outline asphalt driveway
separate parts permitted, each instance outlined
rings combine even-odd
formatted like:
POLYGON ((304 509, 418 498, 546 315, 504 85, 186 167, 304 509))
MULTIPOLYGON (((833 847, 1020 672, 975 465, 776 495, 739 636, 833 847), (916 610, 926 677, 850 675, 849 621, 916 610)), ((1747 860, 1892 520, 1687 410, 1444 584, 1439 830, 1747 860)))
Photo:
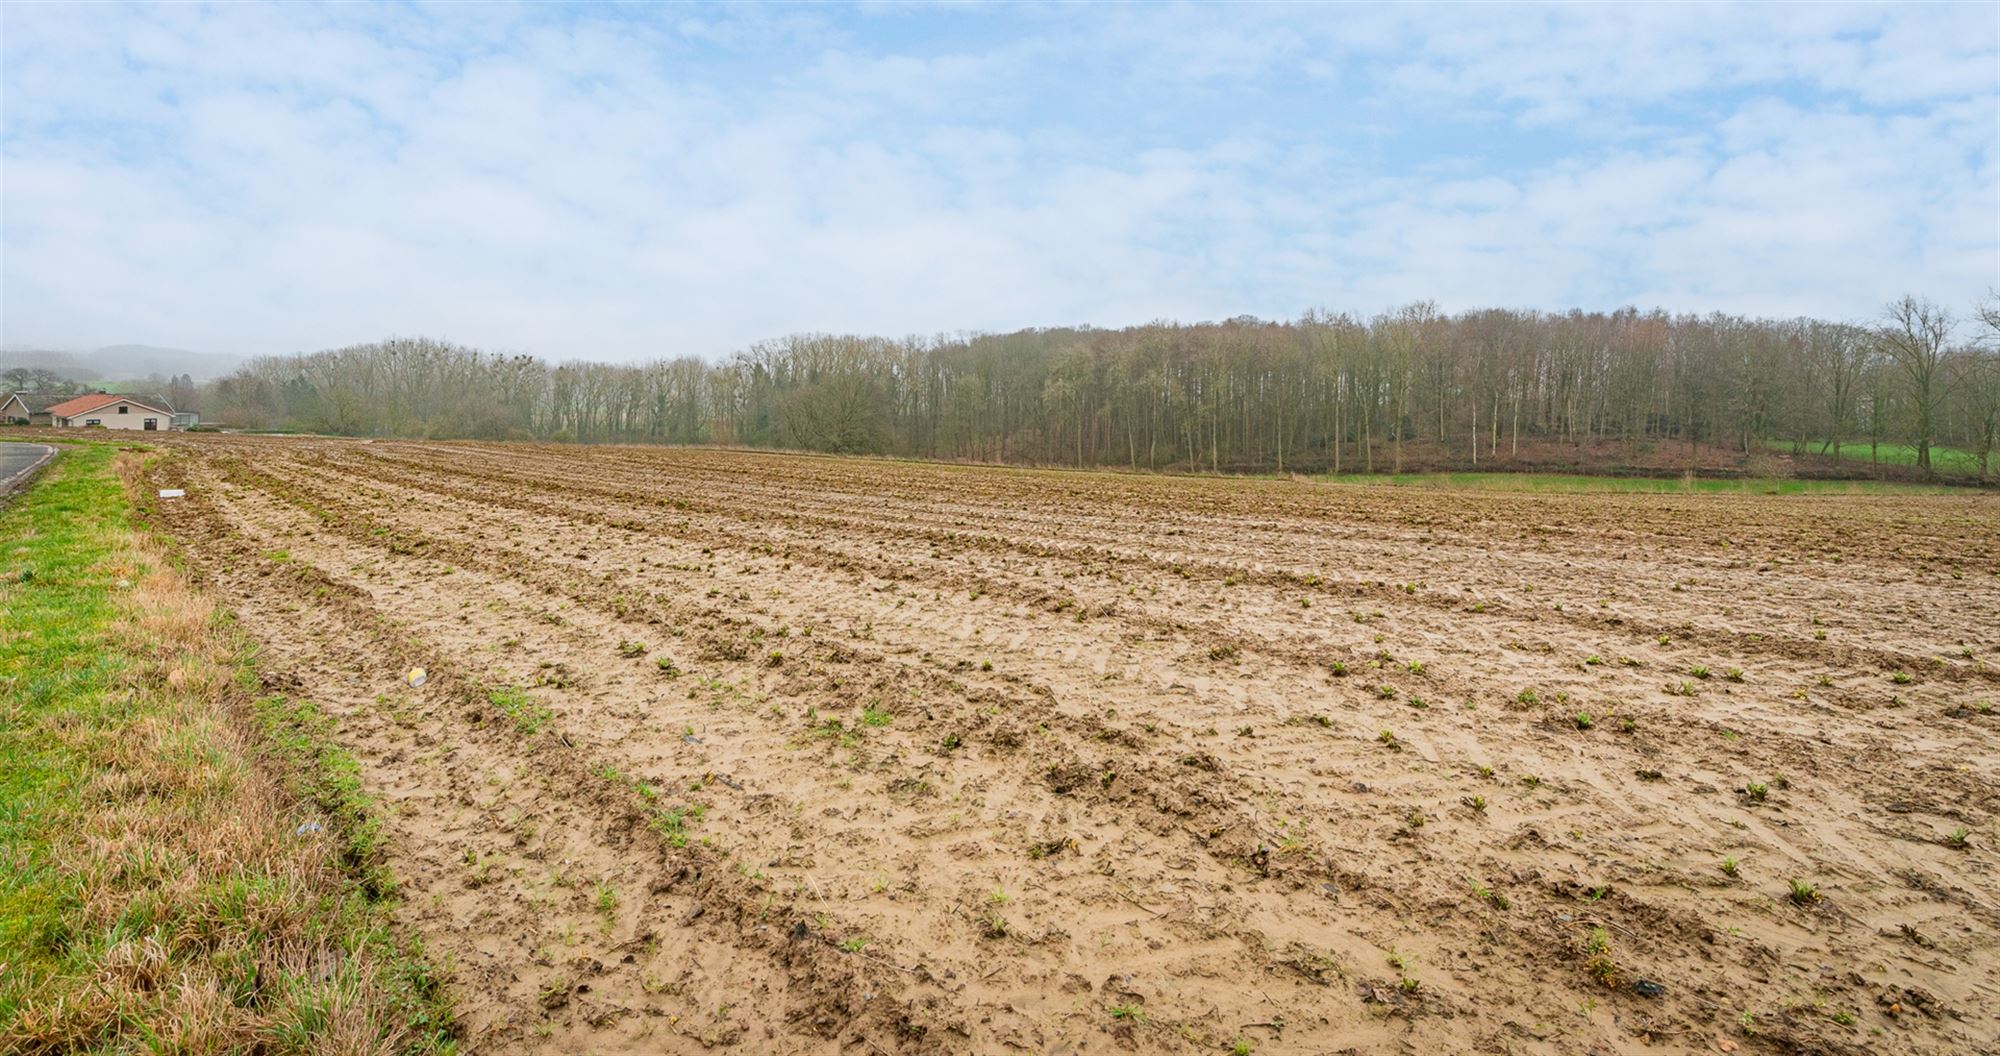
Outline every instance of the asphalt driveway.
POLYGON ((4 504, 9 495, 32 479, 34 472, 55 456, 56 449, 45 444, 10 443, 0 443, 0 504, 4 504))

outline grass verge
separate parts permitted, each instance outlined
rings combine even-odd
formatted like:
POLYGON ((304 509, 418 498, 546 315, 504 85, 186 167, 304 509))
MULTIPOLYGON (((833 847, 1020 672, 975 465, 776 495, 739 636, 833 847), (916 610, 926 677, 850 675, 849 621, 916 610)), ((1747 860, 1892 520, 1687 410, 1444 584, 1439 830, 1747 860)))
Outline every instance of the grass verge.
POLYGON ((389 921, 391 885, 375 851, 373 815, 349 760, 325 736, 326 720, 307 704, 252 699, 248 651, 133 520, 133 506, 119 477, 137 474, 140 456, 95 443, 70 447, 0 515, 0 839, 0 1051, 22 1054, 124 1051, 293 1054, 451 1052, 455 1027, 444 989, 420 947, 398 936, 389 921))

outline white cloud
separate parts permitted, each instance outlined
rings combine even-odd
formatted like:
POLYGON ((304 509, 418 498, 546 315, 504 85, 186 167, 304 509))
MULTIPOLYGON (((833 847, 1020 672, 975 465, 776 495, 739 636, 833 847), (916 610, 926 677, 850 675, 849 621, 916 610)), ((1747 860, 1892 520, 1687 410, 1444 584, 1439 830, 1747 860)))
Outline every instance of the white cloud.
POLYGON ((1318 303, 1367 310, 1423 296, 1457 309, 1489 304, 1864 314, 1905 288, 1957 303, 2000 281, 2000 93, 1994 25, 1961 8, 1227 8, 891 11, 846 20, 815 8, 649 10, 156 7, 108 11, 14 6, 1 9, 0 340, 80 346, 134 340, 243 353, 313 348, 406 332, 560 356, 711 355, 797 328, 901 333, 1295 312, 1318 303), (956 44, 906 43, 928 19, 943 19, 956 44))

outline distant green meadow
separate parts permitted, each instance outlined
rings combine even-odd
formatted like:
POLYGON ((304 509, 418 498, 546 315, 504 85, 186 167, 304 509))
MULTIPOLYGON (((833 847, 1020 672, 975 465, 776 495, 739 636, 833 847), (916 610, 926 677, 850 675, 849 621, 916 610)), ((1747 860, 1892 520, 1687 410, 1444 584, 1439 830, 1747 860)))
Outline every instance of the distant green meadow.
POLYGON ((1872 494, 1941 494, 1961 491, 1948 486, 1872 481, 1834 481, 1779 479, 1640 478, 1563 474, 1457 472, 1389 475, 1354 474, 1320 475, 1310 479, 1340 485, 1364 485, 1431 489, 1555 493, 1607 493, 1805 495, 1872 494))
MULTIPOLYGON (((1872 458, 1870 448, 1865 439, 1859 442, 1849 440, 1842 443, 1838 459, 1843 462, 1871 463, 1878 461, 1884 465, 1914 466, 1918 464, 1916 446, 1908 444, 1880 444, 1872 458)), ((1978 459, 1975 453, 1961 449, 1933 445, 1930 452, 1933 468, 1942 472, 1973 474, 1978 472, 1978 459)), ((1817 457, 1834 458, 1830 445, 1822 452, 1823 442, 1813 441, 1804 446, 1805 453, 1817 457)), ((1766 442, 1768 449, 1776 453, 1791 454, 1794 446, 1791 441, 1771 440, 1766 442)))

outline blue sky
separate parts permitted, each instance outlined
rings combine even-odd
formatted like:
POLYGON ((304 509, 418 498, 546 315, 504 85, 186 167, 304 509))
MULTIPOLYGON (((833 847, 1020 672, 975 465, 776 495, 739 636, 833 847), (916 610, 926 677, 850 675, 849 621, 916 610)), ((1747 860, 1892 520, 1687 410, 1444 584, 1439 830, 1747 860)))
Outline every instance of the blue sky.
POLYGON ((1907 290, 1964 310, 2000 280, 2000 6, 1942 6, 622 6, 7 5, 0 14, 0 343, 72 348, 135 341, 239 354, 316 349, 395 334, 424 334, 557 357, 717 356, 759 339, 805 329, 905 334, 1254 315, 1283 318, 1317 306, 1369 312, 1422 297, 1446 307, 1642 308, 1864 319, 1907 290))

